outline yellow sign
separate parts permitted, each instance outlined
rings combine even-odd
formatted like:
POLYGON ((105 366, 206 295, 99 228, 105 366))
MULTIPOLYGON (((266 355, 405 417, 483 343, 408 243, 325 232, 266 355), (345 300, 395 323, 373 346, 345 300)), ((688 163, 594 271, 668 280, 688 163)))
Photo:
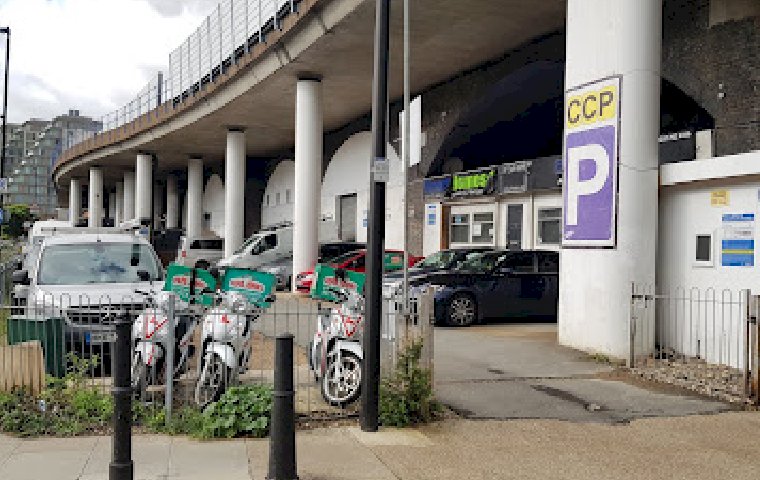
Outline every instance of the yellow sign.
POLYGON ((729 206, 729 192, 726 190, 716 190, 711 192, 711 206, 729 206))
POLYGON ((617 84, 609 84, 602 87, 589 90, 584 90, 578 95, 567 97, 566 110, 566 128, 571 129, 603 122, 616 118, 618 103, 618 88, 617 84))

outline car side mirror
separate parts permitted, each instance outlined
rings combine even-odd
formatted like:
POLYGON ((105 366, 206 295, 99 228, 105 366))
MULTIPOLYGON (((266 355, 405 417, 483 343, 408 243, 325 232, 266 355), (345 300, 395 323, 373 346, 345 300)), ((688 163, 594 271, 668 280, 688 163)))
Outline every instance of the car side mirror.
POLYGON ((28 271, 24 270, 17 270, 12 273, 12 283, 15 285, 30 285, 30 277, 29 279, 28 271))
POLYGON ((138 270, 137 273, 138 279, 142 282, 146 282, 150 281, 150 277, 151 277, 149 272, 144 270, 138 270))

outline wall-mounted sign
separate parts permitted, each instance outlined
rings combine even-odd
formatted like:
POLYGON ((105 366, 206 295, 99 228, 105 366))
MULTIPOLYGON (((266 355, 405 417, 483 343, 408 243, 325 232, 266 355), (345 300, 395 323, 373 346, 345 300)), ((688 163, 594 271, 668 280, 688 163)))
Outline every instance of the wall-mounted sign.
POLYGON ((715 190, 711 192, 710 200, 711 206, 715 207, 728 206, 730 203, 730 195, 728 190, 715 190))
POLYGON ((565 146, 563 164, 563 197, 564 207, 563 230, 563 245, 578 247, 614 247, 616 239, 617 215, 616 194, 619 142, 620 77, 613 77, 568 90, 565 99, 565 146))
POLYGON ((745 266, 754 266, 754 224, 755 216, 752 212, 742 214, 725 214, 722 216, 723 230, 723 237, 721 245, 721 264, 726 267, 745 266))
POLYGON ((426 219, 427 225, 433 226, 436 225, 437 219, 437 209, 436 205, 427 205, 426 208, 426 219))
POLYGON ((498 178, 498 189, 499 193, 522 193, 528 191, 528 178, 531 162, 527 161, 521 161, 500 165, 498 168, 499 177, 498 178))
POLYGON ((451 192, 454 197, 486 194, 491 186, 491 180, 494 176, 494 170, 487 170, 464 174, 457 174, 453 176, 451 192))
POLYGON ((452 177, 448 176, 446 177, 424 179, 423 190, 423 194, 425 199, 438 198, 445 198, 450 190, 452 183, 452 177))

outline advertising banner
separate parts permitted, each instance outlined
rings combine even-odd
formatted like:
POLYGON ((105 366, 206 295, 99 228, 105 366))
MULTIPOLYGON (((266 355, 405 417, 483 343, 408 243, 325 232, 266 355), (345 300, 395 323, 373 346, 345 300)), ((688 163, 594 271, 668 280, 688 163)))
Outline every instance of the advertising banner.
POLYGON ((243 293, 250 303, 259 306, 265 305, 264 301, 273 291, 276 281, 276 277, 272 274, 246 269, 226 268, 221 287, 223 291, 233 291, 243 293))
POLYGON ((754 224, 755 216, 752 212, 742 214, 722 214, 723 232, 723 237, 721 245, 721 265, 725 267, 750 267, 754 266, 754 224))
POLYGON ((617 219, 617 188, 620 104, 620 77, 613 77, 568 90, 565 99, 565 130, 563 164, 563 246, 580 247, 614 247, 616 241, 617 219))

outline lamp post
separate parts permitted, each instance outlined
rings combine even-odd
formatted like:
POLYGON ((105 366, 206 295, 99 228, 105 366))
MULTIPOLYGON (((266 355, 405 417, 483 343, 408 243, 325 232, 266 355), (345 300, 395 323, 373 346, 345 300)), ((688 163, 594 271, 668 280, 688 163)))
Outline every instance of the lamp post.
MULTIPOLYGON (((0 27, 0 33, 4 33, 6 37, 6 49, 4 75, 4 90, 3 99, 2 122, 2 143, 0 161, 0 178, 4 178, 4 172, 6 157, 6 138, 7 116, 8 83, 9 73, 10 32, 10 27, 0 27)), ((0 211, 4 205, 4 192, 0 196, 0 211)), ((2 223, 0 223, 0 233, 2 233, 2 223)))

